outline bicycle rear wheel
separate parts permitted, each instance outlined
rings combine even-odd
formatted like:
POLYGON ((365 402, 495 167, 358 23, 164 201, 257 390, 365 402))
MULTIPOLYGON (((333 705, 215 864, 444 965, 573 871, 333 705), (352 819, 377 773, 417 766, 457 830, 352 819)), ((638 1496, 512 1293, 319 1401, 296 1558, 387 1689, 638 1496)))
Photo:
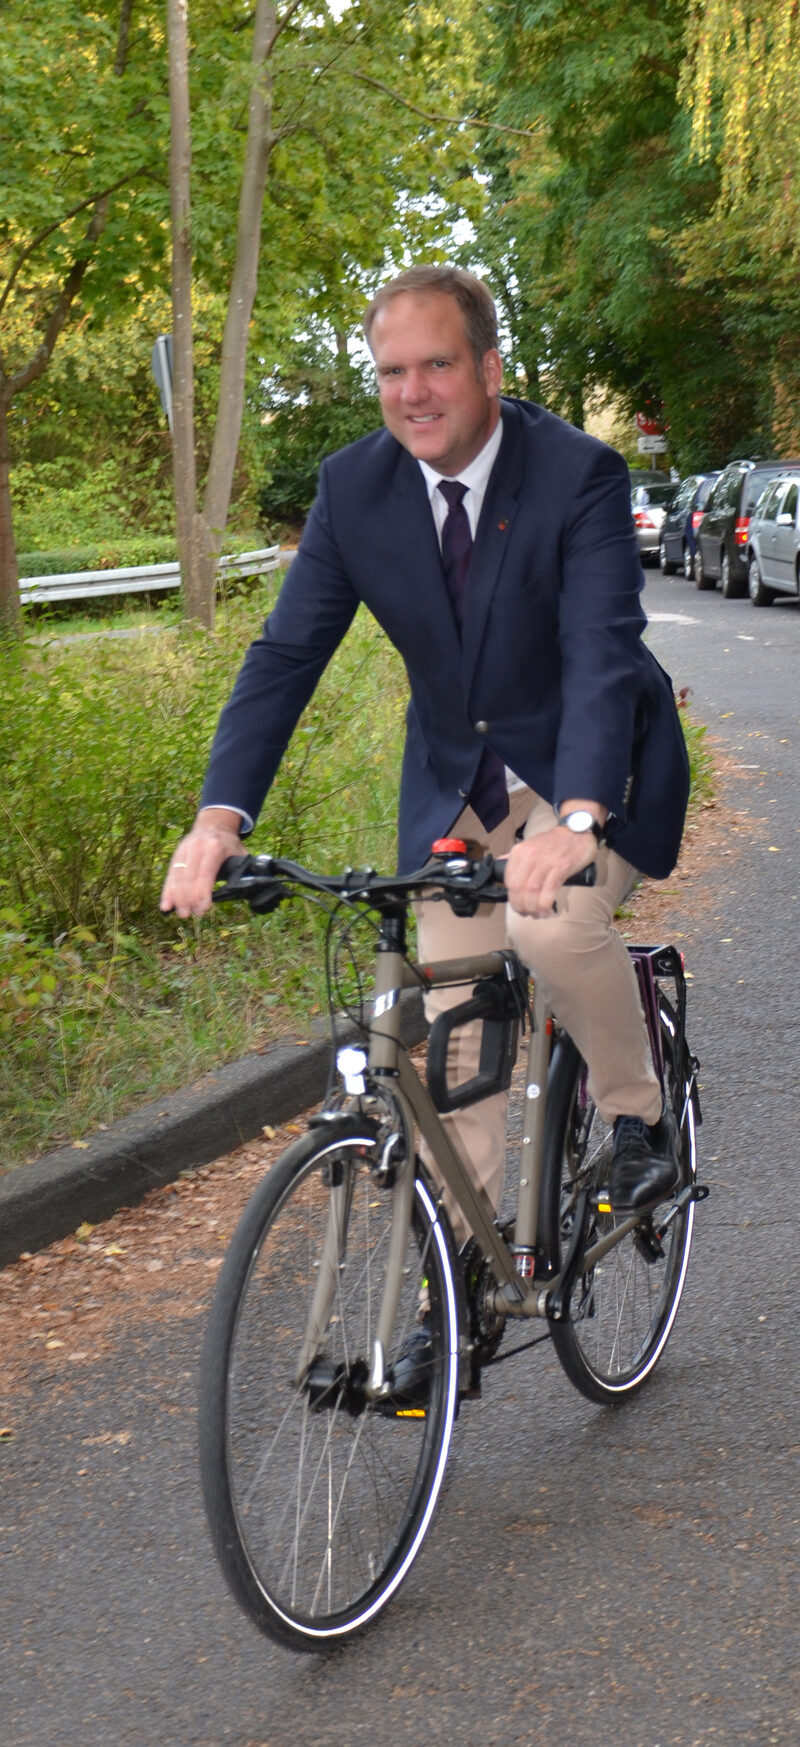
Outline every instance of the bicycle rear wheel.
POLYGON ((366 1391, 389 1251, 393 1194, 375 1183, 375 1140, 346 1121, 313 1130, 287 1150, 255 1193, 231 1242, 213 1303, 202 1360, 200 1426, 201 1469, 207 1513, 217 1556, 236 1599, 259 1627, 282 1644, 309 1650, 324 1647, 366 1625, 391 1598, 421 1547, 442 1482, 457 1401, 458 1318, 451 1236, 422 1178, 416 1178, 390 1365, 415 1329, 424 1299, 430 1327, 431 1361, 426 1406, 369 1400, 366 1391))
MULTIPOLYGON (((629 1396, 642 1386, 659 1360, 670 1334, 682 1294, 690 1254, 694 1220, 694 1201, 675 1209, 680 1193, 694 1182, 696 1165, 694 1113, 685 1075, 676 1060, 677 1026, 668 1000, 660 996, 661 1039, 667 1093, 679 1124, 680 1178, 675 1191, 574 1283, 567 1320, 551 1324, 551 1336, 560 1361, 571 1382, 590 1399, 604 1404, 629 1396)), ((548 1097, 540 1218, 543 1238, 555 1263, 561 1264, 569 1244, 578 1192, 587 1189, 592 1207, 586 1250, 624 1221, 614 1216, 603 1193, 610 1173, 613 1131, 602 1119, 587 1094, 585 1065, 570 1038, 562 1036, 554 1053, 548 1097)))

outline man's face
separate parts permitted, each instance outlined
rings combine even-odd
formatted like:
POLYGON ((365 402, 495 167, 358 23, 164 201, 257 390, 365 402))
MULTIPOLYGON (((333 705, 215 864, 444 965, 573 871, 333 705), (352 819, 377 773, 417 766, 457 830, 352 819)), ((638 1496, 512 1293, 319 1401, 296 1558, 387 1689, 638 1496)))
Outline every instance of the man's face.
POLYGON ((467 337, 463 312, 451 294, 419 294, 402 292, 382 307, 374 319, 369 339, 376 366, 383 418, 388 430, 414 456, 445 476, 454 477, 479 454, 498 421, 502 366, 498 351, 488 350, 482 361, 482 380, 478 377, 474 353, 467 337))

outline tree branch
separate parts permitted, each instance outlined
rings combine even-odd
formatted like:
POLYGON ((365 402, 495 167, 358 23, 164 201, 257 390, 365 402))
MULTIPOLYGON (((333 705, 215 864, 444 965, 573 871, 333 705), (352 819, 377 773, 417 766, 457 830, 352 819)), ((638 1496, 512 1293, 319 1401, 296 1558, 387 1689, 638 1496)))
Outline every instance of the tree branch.
POLYGON ((280 18, 276 18, 276 22, 272 33, 268 41, 266 51, 266 58, 270 57, 277 41, 303 3, 303 0, 292 0, 285 12, 280 18))
POLYGON ((370 86, 389 97, 392 101, 418 115, 429 122, 449 125, 455 128, 472 127, 488 129, 531 140, 534 136, 534 130, 516 128, 502 124, 473 117, 464 117, 450 116, 424 110, 382 82, 362 72, 351 71, 349 77, 370 86))
POLYGON ((144 165, 127 174, 105 189, 94 192, 39 232, 20 253, 10 273, 0 298, 0 314, 4 308, 17 277, 25 261, 48 237, 85 209, 95 206, 102 201, 107 201, 114 192, 131 181, 133 177, 149 173, 149 166, 144 165))

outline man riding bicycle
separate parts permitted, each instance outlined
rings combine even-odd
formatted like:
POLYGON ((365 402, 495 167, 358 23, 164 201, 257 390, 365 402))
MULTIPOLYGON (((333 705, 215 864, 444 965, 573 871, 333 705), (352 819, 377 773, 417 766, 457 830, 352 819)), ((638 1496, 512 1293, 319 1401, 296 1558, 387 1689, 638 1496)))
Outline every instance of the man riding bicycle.
MULTIPOLYGON (((652 1064, 635 976, 612 917, 640 872, 666 878, 677 857, 688 795, 688 762, 670 681, 643 643, 642 574, 631 516, 627 467, 614 451, 538 406, 503 396, 495 306, 482 282, 458 268, 418 267, 391 280, 368 307, 364 327, 376 366, 385 427, 325 460, 300 547, 261 635, 252 645, 218 725, 197 819, 172 858, 160 902, 183 917, 206 912, 220 864, 242 850, 302 710, 363 600, 406 661, 410 690, 399 812, 400 868, 424 865, 433 840, 449 834, 466 839, 475 852, 507 857, 508 903, 459 919, 444 905, 420 905, 419 958, 431 960, 493 950, 509 942, 546 989, 552 1008, 588 1063, 590 1095, 615 1134, 609 1193, 615 1212, 639 1211, 669 1193, 677 1178, 677 1135, 652 1064), (598 870, 594 888, 564 886, 593 860, 598 870)), ((506 1099, 498 1095, 450 1115, 462 1152, 496 1208, 502 1186, 506 1099)), ((458 1080, 470 1077, 478 1046, 477 1028, 461 1044, 458 1080)), ((457 989, 428 996, 428 1017, 463 997, 457 989)))

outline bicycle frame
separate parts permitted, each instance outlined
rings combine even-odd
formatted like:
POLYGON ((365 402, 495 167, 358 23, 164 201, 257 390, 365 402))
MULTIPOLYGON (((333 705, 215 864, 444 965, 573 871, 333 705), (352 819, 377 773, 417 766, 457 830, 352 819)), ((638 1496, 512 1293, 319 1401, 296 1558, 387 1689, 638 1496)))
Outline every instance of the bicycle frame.
MULTIPOLYGON (((639 1223, 637 1216, 625 1218, 584 1252, 587 1219, 576 1216, 573 1240, 560 1272, 549 1271, 546 1281, 521 1273, 519 1257, 537 1256, 539 1206, 549 1067, 554 1025, 543 996, 534 988, 533 1019, 527 1054, 521 1160, 513 1248, 504 1240, 485 1192, 475 1185, 454 1142, 400 1041, 400 996, 403 989, 474 983, 503 971, 505 961, 501 952, 424 964, 409 963, 404 952, 404 917, 395 915, 382 920, 377 957, 366 1074, 373 1084, 389 1079, 408 1128, 417 1126, 436 1162, 440 1178, 458 1204, 498 1284, 494 1294, 494 1308, 507 1316, 553 1318, 566 1314, 562 1306, 577 1272, 588 1272, 639 1223)), ((374 1399, 387 1392, 384 1357, 390 1346, 400 1287, 399 1273, 410 1216, 413 1170, 409 1159, 391 1192, 395 1198, 390 1252, 383 1298, 373 1345, 373 1361, 368 1392, 374 1399)), ((685 989, 679 956, 672 947, 631 948, 656 1069, 662 1075, 658 1030, 659 1018, 656 974, 674 976, 678 993, 678 1020, 682 1036, 685 989)), ((336 1236, 331 1231, 327 1273, 333 1291, 336 1236)), ((315 1328, 310 1325, 303 1348, 304 1357, 313 1347, 315 1328)), ((686 1102, 692 1098, 694 1074, 686 1081, 686 1102)), ((322 1297, 312 1321, 327 1308, 322 1297)))

